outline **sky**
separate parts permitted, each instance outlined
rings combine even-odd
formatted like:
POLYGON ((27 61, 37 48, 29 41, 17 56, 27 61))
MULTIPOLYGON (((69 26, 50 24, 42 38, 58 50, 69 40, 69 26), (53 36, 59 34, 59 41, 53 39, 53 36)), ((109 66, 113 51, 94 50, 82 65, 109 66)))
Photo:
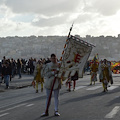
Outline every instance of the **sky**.
POLYGON ((71 34, 74 35, 80 35, 81 37, 85 37, 86 35, 97 36, 102 36, 100 35, 109 36, 118 36, 119 33, 120 35, 120 0, 0 0, 0 37, 15 36, 29 36, 33 35, 38 36, 51 36, 55 35, 64 36, 68 35, 69 29, 74 21, 74 25, 71 34))

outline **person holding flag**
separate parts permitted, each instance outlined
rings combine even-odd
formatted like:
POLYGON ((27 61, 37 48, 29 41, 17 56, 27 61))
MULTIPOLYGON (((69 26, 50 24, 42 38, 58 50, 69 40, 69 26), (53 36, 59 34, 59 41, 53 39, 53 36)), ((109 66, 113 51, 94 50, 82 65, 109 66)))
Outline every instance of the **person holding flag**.
POLYGON ((59 91, 61 87, 61 78, 58 78, 57 75, 58 74, 60 65, 57 61, 56 55, 55 54, 51 54, 51 62, 46 64, 44 71, 45 82, 44 85, 45 83, 46 93, 46 98, 47 96, 46 101, 46 109, 45 113, 42 114, 41 117, 48 116, 49 116, 49 108, 51 100, 52 90, 53 88, 54 94, 54 107, 55 105, 54 111, 55 109, 54 115, 56 116, 60 116, 59 112, 58 114, 58 110, 59 98, 58 100, 59 95, 59 91))

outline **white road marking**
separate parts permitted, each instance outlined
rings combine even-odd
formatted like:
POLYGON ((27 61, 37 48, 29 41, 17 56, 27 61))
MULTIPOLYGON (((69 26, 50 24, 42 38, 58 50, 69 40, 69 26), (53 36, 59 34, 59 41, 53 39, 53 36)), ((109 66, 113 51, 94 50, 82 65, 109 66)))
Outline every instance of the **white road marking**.
POLYGON ((119 86, 120 84, 120 82, 114 82, 114 86, 115 85, 119 86))
POLYGON ((0 111, 0 113, 5 112, 9 110, 10 110, 23 106, 27 104, 28 103, 23 103, 25 104, 21 104, 7 109, 3 110, 0 111))
POLYGON ((119 98, 120 96, 115 96, 115 98, 119 98))
POLYGON ((3 113, 5 114, 1 114, 0 117, 2 117, 10 113, 3 113))
POLYGON ((76 89, 74 90, 78 90, 87 86, 79 86, 74 88, 76 89))
POLYGON ((22 102, 26 102, 25 101, 34 99, 39 97, 46 96, 44 94, 40 96, 41 95, 38 95, 33 97, 29 96, 26 98, 21 99, 13 102, 14 103, 5 104, 7 105, 0 106, 0 108, 9 107, 7 106, 18 104, 22 102))
POLYGON ((85 90, 95 90, 102 87, 103 86, 96 86, 92 87, 85 90))
POLYGON ((112 111, 105 116, 105 118, 113 118, 117 113, 120 109, 120 106, 115 106, 117 107, 114 107, 112 111))
POLYGON ((28 105, 25 106, 28 107, 35 105, 33 104, 30 104, 28 105))
POLYGON ((120 86, 112 86, 108 87, 108 90, 112 90, 118 88, 120 86))

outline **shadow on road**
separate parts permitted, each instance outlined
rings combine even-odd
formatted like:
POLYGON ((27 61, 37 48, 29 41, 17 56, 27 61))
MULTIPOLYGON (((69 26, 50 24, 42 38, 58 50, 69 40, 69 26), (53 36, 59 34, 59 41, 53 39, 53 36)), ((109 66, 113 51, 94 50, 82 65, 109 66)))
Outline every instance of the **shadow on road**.
POLYGON ((44 120, 48 120, 51 119, 52 120, 56 120, 57 117, 55 116, 48 116, 44 117, 39 117, 34 120, 42 120, 40 119, 44 120))
MULTIPOLYGON (((120 92, 120 89, 117 89, 113 91, 103 92, 93 94, 85 95, 87 96, 82 96, 75 98, 73 98, 64 102, 63 105, 66 104, 70 103, 71 102, 76 102, 88 99, 95 98, 102 96, 105 96, 109 94, 113 94, 119 92, 120 92)), ((110 101, 112 102, 107 105, 110 105, 116 103, 117 100, 112 100, 114 101, 110 101)), ((119 103, 120 101, 119 99, 119 103)), ((119 98, 120 99, 120 97, 119 98)), ((117 98, 117 99, 118 99, 118 98, 117 98)))
MULTIPOLYGON (((106 106, 110 106, 114 104, 120 103, 120 96, 114 96, 114 99, 109 102, 106 106), (115 99, 115 97, 116 97, 116 98, 115 99)), ((111 92, 111 93, 115 93, 120 92, 120 88, 118 89, 117 89, 111 92)))
POLYGON ((120 96, 118 97, 117 97, 108 103, 106 106, 112 106, 114 104, 120 103, 120 96))

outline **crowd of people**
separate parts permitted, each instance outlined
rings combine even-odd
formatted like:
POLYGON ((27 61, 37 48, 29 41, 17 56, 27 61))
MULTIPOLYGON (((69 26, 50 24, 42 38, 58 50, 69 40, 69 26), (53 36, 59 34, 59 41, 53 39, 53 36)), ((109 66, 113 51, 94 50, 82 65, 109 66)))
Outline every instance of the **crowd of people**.
POLYGON ((101 60, 99 63, 95 61, 94 60, 90 67, 91 79, 90 80, 90 84, 91 86, 93 81, 94 83, 93 83, 95 86, 95 83, 97 80, 97 72, 99 75, 99 81, 102 83, 103 87, 103 92, 107 92, 109 90, 107 88, 111 85, 109 84, 113 84, 113 80, 111 68, 111 62, 106 60, 107 59, 101 60))
POLYGON ((37 61, 34 57, 34 60, 32 57, 28 60, 22 59, 18 59, 16 60, 12 58, 10 59, 6 59, 5 55, 2 60, 0 62, 0 82, 2 83, 6 83, 6 89, 10 88, 9 87, 9 81, 11 81, 13 77, 14 78, 17 74, 19 79, 22 77, 22 74, 27 74, 34 75, 35 71, 35 68, 38 62, 39 64, 40 62, 45 64, 49 62, 50 62, 49 58, 45 59, 39 58, 41 59, 37 61))
MULTIPOLYGON (((6 85, 6 89, 8 89, 9 85, 9 81, 11 81, 14 76, 18 74, 19 75, 19 79, 22 77, 21 72, 23 73, 32 74, 34 75, 34 80, 33 78, 32 84, 36 89, 36 93, 38 93, 38 85, 40 82, 41 86, 41 93, 43 90, 43 84, 44 84, 46 91, 46 107, 45 105, 46 112, 41 115, 42 117, 50 115, 49 114, 49 105, 51 104, 48 104, 50 92, 52 87, 52 84, 56 74, 58 73, 60 66, 60 64, 58 64, 58 61, 55 54, 51 54, 51 58, 46 60, 41 58, 38 60, 32 58, 28 60, 22 59, 16 59, 18 60, 11 59, 7 59, 6 60, 5 55, 0 63, 0 72, 2 80, 4 80, 4 82, 6 85)), ((87 61, 86 68, 85 66, 84 72, 89 71, 91 76, 90 81, 90 85, 95 85, 95 83, 97 80, 97 74, 99 74, 99 81, 102 83, 103 87, 103 92, 107 92, 108 91, 107 87, 109 86, 109 82, 111 84, 113 84, 113 81, 111 69, 111 62, 105 59, 98 62, 97 60, 87 61)), ((58 107, 59 99, 58 101, 59 94, 59 90, 61 87, 62 81, 61 83, 61 78, 56 78, 56 81, 53 89, 54 93, 55 106, 54 111, 55 109, 55 116, 60 116, 60 114, 58 112, 58 107)), ((66 83, 69 87, 68 91, 70 92, 71 90, 71 84, 73 80, 73 91, 75 90, 76 80, 78 80, 78 72, 76 72, 74 76, 68 76, 66 83)))

